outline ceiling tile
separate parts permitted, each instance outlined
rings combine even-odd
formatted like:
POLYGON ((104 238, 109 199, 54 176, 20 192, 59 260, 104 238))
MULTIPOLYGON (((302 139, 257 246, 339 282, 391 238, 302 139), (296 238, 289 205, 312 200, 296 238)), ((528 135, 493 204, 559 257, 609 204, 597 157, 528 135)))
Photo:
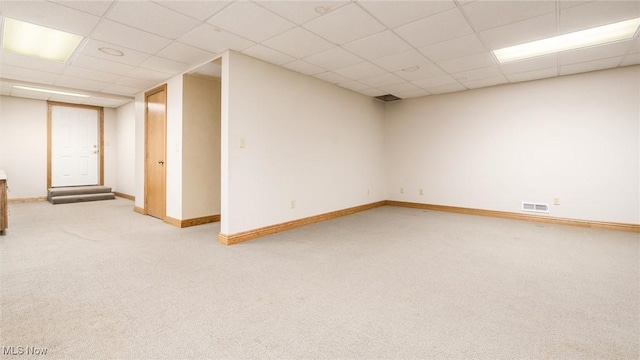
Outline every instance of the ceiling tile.
POLYGON ((398 27, 394 31, 415 47, 422 47, 447 40, 455 38, 473 33, 473 29, 469 25, 458 9, 455 8, 439 14, 411 23, 398 27))
POLYGON ((398 6, 398 1, 362 1, 358 3, 384 24, 391 28, 406 24, 447 10, 457 6, 452 0, 444 0, 442 1, 406 1, 402 3, 402 6, 398 6))
POLYGON ((90 69, 107 72, 109 73, 123 75, 127 73, 132 70, 134 66, 116 62, 93 57, 81 54, 78 54, 74 59, 71 65, 83 68, 90 69))
POLYGON ((143 30, 166 38, 175 39, 183 35, 201 23, 196 20, 164 7, 148 1, 117 1, 115 5, 107 14, 107 18, 137 29, 143 30), (160 19, 170 19, 170 21, 160 21, 160 19))
POLYGON ((629 52, 631 54, 640 52, 640 38, 638 37, 637 36, 634 44, 631 48, 629 52))
POLYGON ((357 80, 370 77, 384 73, 385 71, 379 67, 369 62, 364 62, 362 63, 353 65, 343 68, 334 70, 335 72, 348 78, 355 80, 357 80))
POLYGON ((337 84, 340 86, 350 90, 357 91, 365 89, 370 88, 369 86, 361 83, 357 81, 348 81, 350 82, 341 83, 337 84))
POLYGON ((350 43, 343 46, 346 49, 368 60, 371 60, 411 49, 411 46, 391 31, 385 31, 350 43))
POLYGON ((12 79, 26 81, 35 82, 43 84, 54 84, 59 76, 58 74, 36 70, 19 67, 5 64, 0 65, 0 74, 2 78, 12 79))
POLYGON ((255 3, 268 9, 293 22, 299 25, 306 23, 306 22, 322 15, 322 13, 316 11, 316 8, 322 7, 326 14, 336 9, 349 3, 349 1, 335 1, 331 0, 327 1, 267 1, 261 0, 255 3))
POLYGON ((297 72, 308 75, 313 75, 318 74, 325 71, 325 70, 319 67, 302 60, 297 60, 290 63, 285 64, 284 67, 297 72))
POLYGON ((378 89, 372 88, 367 88, 369 89, 365 89, 357 91, 357 92, 362 94, 365 95, 373 97, 384 95, 387 94, 383 91, 378 89))
POLYGON ((419 90, 405 91, 407 92, 394 93, 394 95, 399 97, 402 99, 406 99, 420 97, 427 96, 431 94, 427 91, 422 89, 417 89, 419 90))
POLYGON ((505 75, 510 82, 519 82, 528 81, 546 78, 558 76, 558 67, 550 67, 552 68, 540 69, 531 71, 512 74, 505 75))
POLYGON ((412 71, 395 71, 394 73, 399 76, 409 81, 422 79, 432 77, 438 76, 445 75, 444 71, 442 71, 439 67, 435 65, 430 63, 419 65, 419 69, 412 71))
POLYGON ((328 70, 332 70, 363 62, 363 59, 339 47, 336 47, 304 58, 304 60, 310 63, 321 67, 328 70))
POLYGON ((623 57, 613 57, 615 58, 604 59, 574 64, 566 65, 560 67, 560 75, 566 75, 585 72, 600 70, 615 67, 622 61, 623 57))
POLYGON ((634 54, 630 54, 625 57, 621 64, 621 66, 627 66, 640 64, 640 53, 636 53, 634 54))
POLYGON ((554 67, 557 67, 558 62, 558 58, 557 54, 551 54, 535 58, 528 59, 502 64, 499 66, 504 74, 512 74, 516 73, 529 72, 534 70, 543 69, 554 67))
POLYGON ((556 17, 555 14, 549 14, 496 28, 486 31, 480 33, 480 36, 490 50, 494 50, 513 45, 515 45, 537 40, 557 35, 556 17))
POLYGON ((196 19, 203 21, 207 19, 221 10, 228 5, 232 3, 232 1, 223 1, 219 0, 213 1, 188 1, 180 0, 182 1, 160 0, 155 3, 196 19))
POLYGON ((102 17, 109 8, 114 1, 108 0, 103 0, 99 1, 91 0, 49 0, 51 1, 64 6, 69 7, 88 13, 102 17))
POLYGON ((296 27, 282 34, 263 42, 264 45, 282 52, 283 53, 300 59, 333 47, 334 45, 318 36, 300 27, 296 27))
POLYGON ((633 46, 634 40, 630 40, 626 41, 618 42, 612 44, 590 47, 588 48, 570 51, 560 53, 559 57, 560 59, 560 65, 565 65, 577 63, 626 55, 629 49, 633 46))
POLYGON ((429 88, 437 87, 445 85, 457 84, 457 81, 448 75, 441 75, 439 76, 412 81, 413 84, 430 92, 433 92, 429 88))
POLYGON ((463 84, 466 88, 471 89, 493 86, 508 83, 504 76, 500 75, 495 77, 476 80, 468 81, 463 82, 463 84))
POLYGON ((640 2, 636 1, 595 1, 562 10, 560 16, 560 33, 567 33, 616 22, 638 17, 640 17, 640 2))
POLYGON ((70 76, 61 76, 56 80, 55 85, 57 85, 77 89, 93 91, 99 91, 109 85, 109 83, 70 76))
POLYGON ((218 13, 207 21, 210 24, 251 40, 258 42, 268 39, 284 32, 289 29, 293 28, 295 25, 287 20, 253 3, 245 1, 240 1, 232 4, 218 13))
POLYGON ((459 58, 444 61, 436 64, 447 72, 452 73, 470 70, 477 69, 489 66, 495 64, 495 62, 489 53, 481 53, 479 54, 471 55, 459 58))
POLYGON ((33 57, 29 56, 20 55, 8 52, 2 51, 0 54, 0 59, 2 60, 2 64, 17 66, 23 68, 32 69, 58 74, 62 73, 65 67, 65 64, 46 60, 33 57))
POLYGON ((171 40, 140 30, 108 20, 103 19, 92 34, 92 38, 98 40, 122 46, 151 54, 153 54, 170 44, 171 40))
POLYGON ((569 0, 558 0, 558 2, 560 6, 561 9, 563 9, 575 6, 584 4, 593 0, 581 0, 577 1, 569 0))
POLYGON ((391 94, 420 90, 420 88, 413 84, 406 82, 404 83, 395 84, 389 85, 385 85, 377 87, 379 89, 391 94))
POLYGON ((63 73, 64 76, 72 76, 78 78, 86 79, 110 83, 115 81, 120 77, 117 75, 101 71, 90 69, 74 66, 68 66, 63 73))
POLYGON ((485 68, 477 69, 451 74, 453 78, 460 82, 466 82, 484 79, 498 77, 502 76, 500 69, 497 65, 493 65, 485 68))
POLYGON ((291 56, 287 55, 259 44, 251 47, 244 50, 243 53, 252 57, 266 61, 273 64, 280 65, 291 62, 296 59, 291 56))
POLYGON ((197 64, 214 58, 215 54, 189 45, 178 42, 174 42, 156 54, 156 55, 179 62, 190 64, 197 64))
POLYGON ((100 17, 83 12, 64 6, 49 2, 37 1, 2 1, 2 15, 6 17, 12 18, 47 27, 84 36, 88 35, 99 21, 100 17))
POLYGON ((150 69, 137 67, 128 74, 129 77, 137 79, 150 81, 159 82, 167 79, 171 77, 169 74, 162 72, 155 71, 150 69))
POLYGON ((95 40, 89 40, 82 49, 80 53, 89 56, 109 61, 112 61, 135 66, 140 64, 150 56, 149 54, 129 49, 119 46, 95 40), (100 51, 99 48, 112 48, 121 51, 124 55, 120 57, 106 54, 100 51))
POLYGON ((221 53, 228 49, 239 51, 243 50, 254 45, 254 43, 239 36, 217 28, 208 24, 203 24, 177 40, 181 42, 216 54, 221 53))
POLYGON ((355 4, 353 3, 330 12, 321 17, 319 17, 304 24, 304 27, 316 34, 336 44, 344 44, 379 32, 385 29, 385 27, 355 4))
POLYGON ((465 14, 476 31, 482 31, 517 22, 542 15, 551 13, 555 14, 556 8, 555 1, 547 1, 542 0, 538 1, 477 1, 463 6, 465 14))
POLYGON ((104 92, 108 92, 107 93, 120 95, 131 96, 135 95, 135 94, 145 90, 144 88, 131 87, 127 86, 119 85, 115 84, 111 84, 104 88, 104 92))
POLYGON ((144 61, 140 66, 140 67, 166 73, 170 75, 181 73, 189 69, 192 65, 182 63, 156 56, 153 56, 144 61))
POLYGON ((452 84, 438 86, 425 88, 427 89, 426 90, 432 94, 442 94, 456 92, 467 90, 463 85, 456 83, 452 84))
POLYGON ((430 64, 430 61, 425 58, 422 54, 415 50, 411 50, 387 56, 377 59, 373 60, 372 62, 386 70, 393 72, 398 70, 411 68, 426 64, 430 64))
POLYGON ((341 75, 328 71, 329 72, 325 72, 318 74, 314 75, 314 77, 327 82, 335 84, 348 82, 350 80, 349 79, 341 75))
POLYGON ((122 77, 113 83, 112 85, 120 85, 134 88, 145 89, 150 87, 156 84, 156 81, 143 80, 124 76, 126 77, 122 77))
POLYGON ((380 87, 382 86, 403 83, 404 81, 403 79, 391 73, 384 73, 376 76, 360 79, 359 78, 359 82, 368 85, 372 87, 380 87))
POLYGON ((420 48, 419 51, 429 58, 432 62, 438 62, 464 56, 481 53, 486 51, 484 46, 475 34, 468 35, 441 42, 420 48))

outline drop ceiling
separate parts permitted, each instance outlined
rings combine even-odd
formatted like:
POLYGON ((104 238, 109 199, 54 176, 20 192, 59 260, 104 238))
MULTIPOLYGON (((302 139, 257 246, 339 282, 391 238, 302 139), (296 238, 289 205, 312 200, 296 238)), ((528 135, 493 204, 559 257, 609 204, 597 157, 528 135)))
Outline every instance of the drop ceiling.
POLYGON ((0 56, 0 94, 5 95, 115 107, 130 101, 134 95, 177 74, 191 70, 230 49, 365 95, 374 97, 390 93, 401 98, 411 98, 632 65, 640 64, 640 41, 637 34, 633 39, 602 46, 566 52, 500 65, 492 55, 491 50, 628 19, 640 17, 640 1, 474 1, 452 0, 430 1, 167 1, 65 1, 4 1, 0 2, 0 19, 12 18, 83 36, 84 40, 66 63, 59 63, 3 52, 0 56), (87 92, 92 97, 84 99, 30 92, 12 88, 15 83, 87 92), (105 48, 119 50, 123 56, 109 55, 100 50, 105 48))

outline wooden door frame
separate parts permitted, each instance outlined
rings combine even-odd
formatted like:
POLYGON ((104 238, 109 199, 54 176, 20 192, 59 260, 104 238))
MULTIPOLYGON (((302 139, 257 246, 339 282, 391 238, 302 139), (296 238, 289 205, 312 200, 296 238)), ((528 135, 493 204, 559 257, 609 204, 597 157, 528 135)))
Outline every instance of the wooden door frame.
POLYGON ((163 212, 162 220, 166 220, 166 148, 167 126, 167 105, 168 101, 167 94, 167 84, 164 84, 145 92, 144 97, 144 140, 144 202, 142 211, 144 215, 148 215, 147 193, 149 177, 148 176, 148 148, 149 150, 148 141, 148 97, 149 97, 163 91, 165 92, 165 101, 164 124, 164 135, 163 143, 165 164, 164 168, 165 194, 164 193, 165 201, 165 205, 163 212))
POLYGON ((104 108, 96 106, 76 104, 52 101, 47 101, 47 189, 51 188, 52 182, 52 107, 54 106, 71 107, 96 110, 98 113, 98 160, 98 185, 104 185, 104 108))

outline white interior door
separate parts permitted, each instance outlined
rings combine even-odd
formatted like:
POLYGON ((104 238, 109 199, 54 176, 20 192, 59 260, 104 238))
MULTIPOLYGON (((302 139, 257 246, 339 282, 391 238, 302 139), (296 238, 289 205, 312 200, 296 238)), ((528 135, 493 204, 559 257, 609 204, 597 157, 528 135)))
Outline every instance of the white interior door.
POLYGON ((98 110, 59 106, 52 106, 51 111, 51 178, 53 187, 67 186, 98 185, 99 144, 98 129, 98 110))

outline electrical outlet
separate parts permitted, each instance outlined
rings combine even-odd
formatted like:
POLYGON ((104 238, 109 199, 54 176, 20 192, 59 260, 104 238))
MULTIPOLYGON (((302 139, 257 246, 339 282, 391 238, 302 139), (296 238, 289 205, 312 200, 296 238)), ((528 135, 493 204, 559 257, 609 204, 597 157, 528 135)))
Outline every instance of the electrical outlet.
POLYGON ((424 195, 423 190, 424 189, 419 189, 419 195, 424 195))
POLYGON ((240 148, 244 148, 246 147, 246 143, 245 138, 240 138, 240 148))
POLYGON ((295 208, 295 200, 292 200, 290 204, 290 208, 293 209, 295 208))
POLYGON ((400 193, 403 194, 404 192, 404 188, 401 187, 400 189, 400 193))
POLYGON ((556 205, 560 205, 560 199, 557 197, 553 199, 553 204, 556 205))

